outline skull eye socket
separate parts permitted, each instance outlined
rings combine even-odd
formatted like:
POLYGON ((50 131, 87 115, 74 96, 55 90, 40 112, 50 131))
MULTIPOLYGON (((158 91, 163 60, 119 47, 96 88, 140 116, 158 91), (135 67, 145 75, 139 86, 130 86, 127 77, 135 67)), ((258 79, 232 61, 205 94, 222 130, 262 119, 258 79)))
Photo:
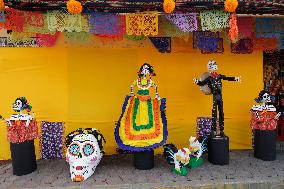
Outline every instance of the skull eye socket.
POLYGON ((79 151, 79 147, 80 148, 78 144, 71 144, 69 148, 69 152, 70 154, 75 156, 78 155, 79 151))
POLYGON ((94 149, 95 149, 93 145, 91 144, 85 144, 83 148, 83 154, 84 152, 85 156, 89 156, 94 153, 94 149))

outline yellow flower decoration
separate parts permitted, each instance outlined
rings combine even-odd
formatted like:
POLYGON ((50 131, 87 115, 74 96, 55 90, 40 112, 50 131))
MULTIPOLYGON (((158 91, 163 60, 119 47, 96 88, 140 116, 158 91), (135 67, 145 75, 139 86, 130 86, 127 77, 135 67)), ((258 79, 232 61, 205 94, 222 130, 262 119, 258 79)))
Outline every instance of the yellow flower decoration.
POLYGON ((235 12, 235 11, 238 6, 238 0, 226 0, 224 3, 225 10, 228 12, 235 12))
POLYGON ((172 0, 164 0, 163 7, 164 12, 168 13, 168 14, 173 12, 175 8, 175 2, 172 0))
POLYGON ((82 11, 82 6, 80 2, 75 0, 69 0, 67 3, 67 8, 69 13, 74 14, 80 14, 82 11))
POLYGON ((5 9, 5 5, 3 0, 0 0, 0 10, 4 10, 5 9))

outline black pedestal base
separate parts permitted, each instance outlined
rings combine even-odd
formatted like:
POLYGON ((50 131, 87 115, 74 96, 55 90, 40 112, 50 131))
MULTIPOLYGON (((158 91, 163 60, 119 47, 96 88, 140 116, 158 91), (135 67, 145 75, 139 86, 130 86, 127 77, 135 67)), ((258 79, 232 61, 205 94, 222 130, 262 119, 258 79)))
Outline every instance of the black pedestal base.
POLYGON ((148 170, 153 168, 154 166, 154 150, 150 150, 152 151, 135 152, 134 155, 134 165, 136 169, 143 170, 148 170))
POLYGON ((225 165, 229 164, 229 138, 226 136, 222 137, 213 137, 209 139, 208 144, 208 161, 213 164, 218 165, 225 165))
POLYGON ((254 157, 266 161, 272 161, 276 159, 276 139, 277 135, 276 130, 271 131, 261 130, 256 129, 255 131, 254 142, 254 157))
POLYGON ((37 169, 36 158, 35 153, 34 140, 30 140, 32 141, 27 141, 22 143, 16 144, 18 143, 10 143, 11 156, 12 158, 13 174, 18 176, 25 175, 31 173, 37 169))

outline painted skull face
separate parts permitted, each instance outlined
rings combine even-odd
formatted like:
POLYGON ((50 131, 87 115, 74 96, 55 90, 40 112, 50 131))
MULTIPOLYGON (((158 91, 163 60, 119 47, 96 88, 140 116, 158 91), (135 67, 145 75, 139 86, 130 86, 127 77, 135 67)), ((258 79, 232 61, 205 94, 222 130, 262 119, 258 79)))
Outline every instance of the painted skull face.
POLYGON ((271 102, 271 98, 269 94, 268 93, 264 93, 262 97, 262 98, 263 103, 266 103, 271 102))
POLYGON ((100 148, 99 147, 98 142, 94 135, 90 134, 79 134, 74 137, 72 141, 67 150, 66 157, 66 161, 69 162, 70 166, 71 179, 75 182, 80 182, 85 180, 91 176, 94 172, 96 167, 99 163, 102 157, 102 152, 100 148))
POLYGON ((214 71, 218 70, 218 67, 216 62, 214 61, 209 61, 207 65, 209 71, 213 72, 214 71))
POLYGON ((21 100, 16 100, 14 104, 13 102, 13 107, 14 111, 18 112, 22 110, 23 106, 23 104, 21 100))
POLYGON ((145 76, 147 75, 151 75, 150 74, 149 66, 148 65, 144 65, 142 68, 141 74, 145 76))

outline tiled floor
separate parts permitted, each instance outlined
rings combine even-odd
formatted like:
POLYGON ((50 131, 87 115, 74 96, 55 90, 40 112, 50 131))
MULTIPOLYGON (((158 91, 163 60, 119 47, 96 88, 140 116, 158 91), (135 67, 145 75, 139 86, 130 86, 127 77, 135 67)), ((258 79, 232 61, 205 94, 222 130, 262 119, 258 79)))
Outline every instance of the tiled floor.
POLYGON ((276 189, 284 188, 283 179, 284 181, 284 151, 277 152, 277 160, 270 162, 262 161, 254 158, 251 151, 232 151, 230 154, 230 164, 225 166, 212 165, 206 161, 204 165, 199 168, 191 170, 186 177, 176 175, 170 172, 170 167, 163 158, 159 155, 155 157, 155 168, 151 170, 141 171, 134 168, 132 164, 132 155, 124 155, 104 156, 95 173, 87 180, 81 183, 75 183, 71 181, 69 173, 69 166, 65 160, 42 160, 38 161, 38 170, 30 174, 20 177, 12 175, 12 168, 11 164, 0 165, 0 189, 31 188, 62 188, 66 189, 73 188, 121 188, 168 188, 172 187, 199 188, 250 188, 272 188, 276 189), (263 183, 261 187, 256 183, 263 183))

